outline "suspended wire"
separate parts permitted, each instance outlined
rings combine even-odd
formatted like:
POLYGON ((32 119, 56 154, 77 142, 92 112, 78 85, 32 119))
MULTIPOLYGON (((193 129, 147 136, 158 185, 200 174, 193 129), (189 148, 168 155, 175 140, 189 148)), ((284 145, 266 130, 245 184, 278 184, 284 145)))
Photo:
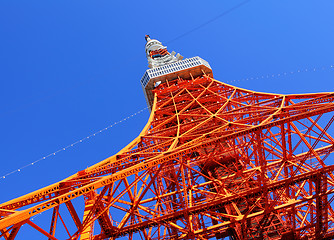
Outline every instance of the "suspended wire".
POLYGON ((41 212, 33 216, 30 220, 32 221, 39 216, 45 212, 41 212))
POLYGON ((252 0, 246 0, 242 2, 227 10, 226 10, 217 16, 211 19, 188 31, 182 34, 167 42, 165 43, 168 44, 177 40, 181 38, 202 28, 211 23, 224 16, 237 9, 241 7, 247 3, 251 1, 252 0))
POLYGON ((320 67, 304 68, 293 71, 281 72, 282 73, 272 74, 268 74, 255 77, 241 78, 243 79, 228 80, 224 82, 231 83, 236 82, 253 80, 266 79, 270 79, 287 76, 290 75, 297 74, 301 73, 310 72, 322 71, 330 69, 334 69, 334 65, 330 65, 326 66, 320 67))
POLYGON ((123 122, 143 112, 143 111, 148 109, 148 107, 146 107, 142 109, 125 118, 106 127, 90 135, 79 140, 56 151, 47 155, 32 162, 6 174, 1 177, 0 178, 2 180, 6 178, 8 176, 21 171, 22 170, 30 166, 32 166, 39 162, 44 160, 52 156, 54 156, 58 153, 66 150, 69 148, 73 147, 78 144, 84 142, 84 141, 96 136, 97 135, 113 127, 114 126, 123 122))

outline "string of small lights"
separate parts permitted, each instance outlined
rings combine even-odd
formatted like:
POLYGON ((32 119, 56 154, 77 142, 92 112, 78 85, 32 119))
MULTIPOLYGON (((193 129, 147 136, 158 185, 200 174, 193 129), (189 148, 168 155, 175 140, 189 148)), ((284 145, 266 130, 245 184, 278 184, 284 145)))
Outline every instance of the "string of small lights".
POLYGON ((253 77, 244 78, 225 81, 225 82, 230 83, 236 82, 253 80, 266 79, 271 79, 275 78, 282 77, 295 74, 309 72, 323 71, 327 70, 334 69, 334 65, 327 65, 329 66, 315 67, 298 69, 294 71, 290 71, 273 74, 269 74, 253 77))
POLYGON ((146 107, 142 109, 117 122, 115 122, 112 124, 94 133, 75 142, 74 142, 71 144, 59 149, 56 151, 38 159, 28 164, 23 166, 0 177, 0 181, 1 180, 5 179, 8 176, 17 172, 19 172, 24 169, 30 166, 32 166, 39 162, 56 155, 58 153, 66 150, 93 137, 115 126, 116 125, 121 123, 143 112, 149 108, 147 107, 146 107))

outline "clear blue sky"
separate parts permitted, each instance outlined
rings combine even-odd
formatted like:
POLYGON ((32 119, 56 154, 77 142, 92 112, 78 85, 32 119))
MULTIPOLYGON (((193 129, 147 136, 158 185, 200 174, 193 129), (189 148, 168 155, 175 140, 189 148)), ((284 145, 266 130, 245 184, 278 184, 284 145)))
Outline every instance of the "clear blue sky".
MULTIPOLYGON (((169 50, 179 52, 185 57, 200 56, 211 64, 216 79, 228 82, 238 86, 265 92, 294 93, 334 91, 334 58, 334 15, 334 2, 330 0, 317 1, 305 0, 252 0, 226 14, 223 13, 243 2, 235 0, 189 1, 83 1, 4 1, 0 2, 0 116, 1 126, 0 177, 93 133, 146 107, 144 96, 139 81, 147 67, 144 49, 145 42, 144 35, 148 34, 168 45, 169 50), (276 77, 286 71, 287 75, 276 77)), ((150 114, 146 111, 86 141, 0 180, 0 203, 60 180, 115 153, 136 137, 147 121, 150 114)), ((26 226, 27 234, 18 239, 33 239, 34 230, 26 226)))

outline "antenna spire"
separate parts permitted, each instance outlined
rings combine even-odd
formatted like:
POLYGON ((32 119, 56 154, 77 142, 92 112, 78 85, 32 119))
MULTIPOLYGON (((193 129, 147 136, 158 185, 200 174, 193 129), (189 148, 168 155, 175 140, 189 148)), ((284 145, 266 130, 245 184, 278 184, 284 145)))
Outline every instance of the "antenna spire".
POLYGON ((151 40, 150 36, 149 35, 145 35, 145 39, 147 42, 151 40))

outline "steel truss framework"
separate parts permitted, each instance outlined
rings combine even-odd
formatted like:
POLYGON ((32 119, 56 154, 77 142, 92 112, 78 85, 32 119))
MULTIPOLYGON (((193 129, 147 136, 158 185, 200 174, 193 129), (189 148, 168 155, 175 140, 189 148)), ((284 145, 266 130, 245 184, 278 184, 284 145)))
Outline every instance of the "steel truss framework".
POLYGON ((250 91, 222 83, 205 74, 195 79, 180 79, 163 83, 154 89, 154 103, 149 121, 139 136, 117 154, 62 181, 0 205, 0 238, 10 240, 15 238, 22 225, 27 224, 39 231, 49 239, 57 240, 62 231, 67 232, 69 239, 115 239, 124 236, 129 239, 220 239, 228 236, 232 239, 331 239, 334 234, 334 213, 332 207, 334 196, 334 167, 324 164, 333 158, 334 140, 327 132, 334 120, 334 93, 323 93, 296 95, 269 94, 250 91), (49 227, 45 228, 31 221, 32 216, 48 210, 49 227), (79 200, 85 208, 79 208, 79 200))

